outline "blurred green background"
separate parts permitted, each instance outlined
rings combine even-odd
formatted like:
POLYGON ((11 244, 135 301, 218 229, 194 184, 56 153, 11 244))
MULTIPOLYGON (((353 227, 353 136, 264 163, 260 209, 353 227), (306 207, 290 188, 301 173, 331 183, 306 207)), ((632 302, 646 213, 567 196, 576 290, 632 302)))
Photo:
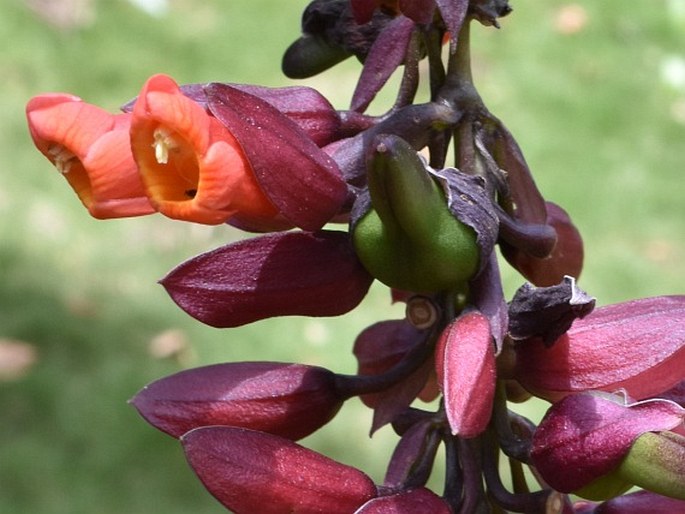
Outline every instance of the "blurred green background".
MULTIPOLYGON (((201 326, 178 310, 155 282, 179 261, 242 236, 234 230, 175 223, 158 216, 101 223, 89 218, 64 180, 30 144, 22 108, 30 96, 47 91, 67 91, 112 110, 135 95, 149 74, 166 72, 181 82, 225 81, 283 85, 291 83, 279 74, 281 52, 298 34, 303 0, 129 2, 125 0, 0 0, 0 381, 0 512, 14 514, 217 513, 226 511, 206 493, 187 466, 177 442, 149 427, 126 402, 145 383, 185 367, 231 360, 284 360, 320 364, 350 374, 356 367, 350 351, 356 333, 375 320, 402 316, 401 307, 388 305, 386 290, 378 286, 357 310, 339 319, 278 318, 235 330, 221 331, 201 326)), ((644 296, 683 293, 685 276, 685 0, 637 0, 567 1, 511 0, 515 13, 502 21, 502 29, 476 27, 473 43, 475 76, 485 101, 517 137, 546 197, 566 207, 585 237, 587 255, 581 285, 603 304, 644 296)), ((365 470, 379 482, 396 438, 387 427, 368 440, 370 413, 353 399, 330 425, 303 443, 365 470)), ((342 109, 347 105, 360 69, 352 60, 309 81, 342 109)), ((506 268, 504 281, 509 295, 523 280, 506 268)), ((371 108, 380 113, 389 96, 371 108)), ((527 413, 539 417, 540 406, 527 413)))

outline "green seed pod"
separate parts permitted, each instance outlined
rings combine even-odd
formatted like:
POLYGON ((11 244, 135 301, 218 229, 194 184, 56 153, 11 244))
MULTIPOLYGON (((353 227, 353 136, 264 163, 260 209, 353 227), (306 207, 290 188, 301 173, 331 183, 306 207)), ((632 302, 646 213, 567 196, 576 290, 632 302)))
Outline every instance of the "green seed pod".
POLYGON ((445 192, 433 178, 413 148, 400 137, 382 134, 375 141, 368 162, 368 186, 371 203, 370 207, 353 225, 353 244, 362 263, 373 276, 390 287, 424 293, 461 289, 479 270, 480 254, 476 230, 456 219, 448 207, 445 192))

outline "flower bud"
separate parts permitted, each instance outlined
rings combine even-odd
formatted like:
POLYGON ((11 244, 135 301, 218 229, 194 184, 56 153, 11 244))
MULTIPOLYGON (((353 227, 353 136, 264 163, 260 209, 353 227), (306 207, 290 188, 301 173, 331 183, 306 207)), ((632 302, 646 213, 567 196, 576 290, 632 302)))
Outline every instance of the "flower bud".
POLYGON ((682 424, 685 417, 685 409, 672 402, 660 400, 650 400, 628 405, 618 396, 595 392, 570 395, 552 406, 548 411, 534 433, 530 455, 532 462, 545 481, 554 489, 565 493, 576 492, 605 476, 616 473, 625 481, 630 472, 635 471, 633 466, 623 474, 620 470, 621 463, 629 453, 636 440, 645 433, 669 430, 682 424))
POLYGON ((330 371, 319 367, 294 364, 263 362, 240 362, 207 366, 183 371, 150 383, 130 401, 150 424, 174 437, 179 437, 190 430, 202 426, 223 425, 247 428, 279 435, 286 438, 296 440, 309 435, 332 419, 342 405, 343 399, 335 391, 335 375, 330 371))
POLYGON ((183 310, 203 323, 220 328, 234 327, 271 317, 288 315, 331 316, 343 314, 356 307, 366 294, 373 279, 360 263, 351 246, 347 233, 336 231, 321 231, 316 233, 302 232, 287 232, 265 235, 233 243, 194 257, 179 265, 160 281, 172 298, 183 310))
POLYGON ((398 490, 424 486, 429 479, 439 444, 441 440, 440 431, 436 430, 433 420, 428 418, 413 424, 402 436, 394 451, 385 476, 383 486, 392 490, 398 490))
POLYGON ((237 514, 312 514, 316 513, 337 514, 350 514, 377 495, 376 487, 369 477, 357 469, 344 465, 286 439, 266 433, 238 428, 213 426, 195 429, 185 434, 181 439, 188 461, 209 492, 225 506, 237 514))
POLYGON ((400 138, 393 136, 381 136, 376 139, 369 161, 368 179, 371 206, 353 225, 353 242, 360 260, 372 275, 388 286, 410 291, 427 293, 461 288, 478 270, 480 259, 475 231, 454 217, 447 206, 445 195, 411 146, 400 138))
POLYGON ((439 383, 444 394, 446 414, 453 434, 468 438, 481 434, 486 428, 491 416, 496 381, 495 362, 495 349, 488 320, 477 310, 462 315, 446 328, 440 337, 436 350, 436 370, 439 383))
MULTIPOLYGON (((357 374, 362 375, 378 375, 386 372, 401 361, 406 354, 418 344, 422 343, 426 337, 426 331, 418 329, 404 319, 388 320, 376 323, 363 330, 357 337, 354 344, 353 352, 358 362, 357 374)), ((386 397, 385 391, 380 392, 361 394, 360 399, 367 407, 376 408, 386 397)))
POLYGON ((576 320, 567 333, 559 337, 549 349, 541 339, 532 339, 517 346, 516 379, 535 395, 553 401, 574 392, 597 389, 611 392, 624 388, 632 398, 642 399, 656 396, 681 382, 685 363, 685 296, 662 296, 631 301, 598 308, 582 319, 576 320))

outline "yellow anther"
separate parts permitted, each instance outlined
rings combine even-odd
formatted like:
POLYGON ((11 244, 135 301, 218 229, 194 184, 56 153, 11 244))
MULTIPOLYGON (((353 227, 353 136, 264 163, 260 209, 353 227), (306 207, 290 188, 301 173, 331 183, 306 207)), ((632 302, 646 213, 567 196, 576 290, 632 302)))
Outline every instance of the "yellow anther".
POLYGON ((174 139, 169 131, 161 127, 159 127, 153 131, 154 142, 151 146, 155 149, 155 158, 159 164, 167 164, 169 159, 169 150, 179 147, 178 144, 174 139))
POLYGON ((75 155, 62 145, 52 145, 47 151, 54 160, 54 165, 61 174, 67 174, 70 170, 72 164, 76 157, 75 155))

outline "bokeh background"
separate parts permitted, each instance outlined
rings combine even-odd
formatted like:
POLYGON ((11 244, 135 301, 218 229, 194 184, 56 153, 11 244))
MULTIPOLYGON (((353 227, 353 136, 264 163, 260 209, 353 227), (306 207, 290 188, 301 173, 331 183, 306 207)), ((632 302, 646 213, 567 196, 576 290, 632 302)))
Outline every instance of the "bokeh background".
MULTIPOLYGON (((350 350, 356 333, 373 321, 402 316, 402 308, 390 305, 386 290, 378 285, 358 309, 338 319, 277 318, 227 332, 200 326, 177 309, 156 281, 181 260, 244 236, 235 230, 177 223, 158 217, 101 222, 89 218, 64 180, 31 145, 25 125, 23 107, 30 96, 47 91, 67 91, 112 110, 136 95, 146 78, 156 72, 168 73, 182 83, 212 81, 259 83, 272 86, 292 84, 280 74, 280 55, 297 34, 304 0, 204 0, 0 0, 0 359, 0 512, 11 514, 225 513, 190 472, 177 442, 149 427, 126 401, 147 382, 190 366, 233 360, 284 360, 319 364, 344 373, 355 372, 350 350)), ((684 292, 685 280, 685 0, 578 0, 511 0, 515 13, 502 21, 502 29, 475 27, 473 48, 476 81, 487 104, 505 122, 517 138, 546 197, 566 207, 585 237, 587 256, 580 284, 603 304, 639 297, 684 292)), ((361 468, 379 482, 397 437, 386 427, 369 440, 370 413, 353 399, 330 425, 303 443, 361 468)), ((360 67, 351 60, 305 83, 317 87, 340 108, 347 107, 360 67)), ((523 282, 520 276, 504 267, 508 295, 523 282)), ((525 411, 535 419, 544 407, 539 404, 525 411)), ((389 96, 371 107, 381 113, 389 96)))

